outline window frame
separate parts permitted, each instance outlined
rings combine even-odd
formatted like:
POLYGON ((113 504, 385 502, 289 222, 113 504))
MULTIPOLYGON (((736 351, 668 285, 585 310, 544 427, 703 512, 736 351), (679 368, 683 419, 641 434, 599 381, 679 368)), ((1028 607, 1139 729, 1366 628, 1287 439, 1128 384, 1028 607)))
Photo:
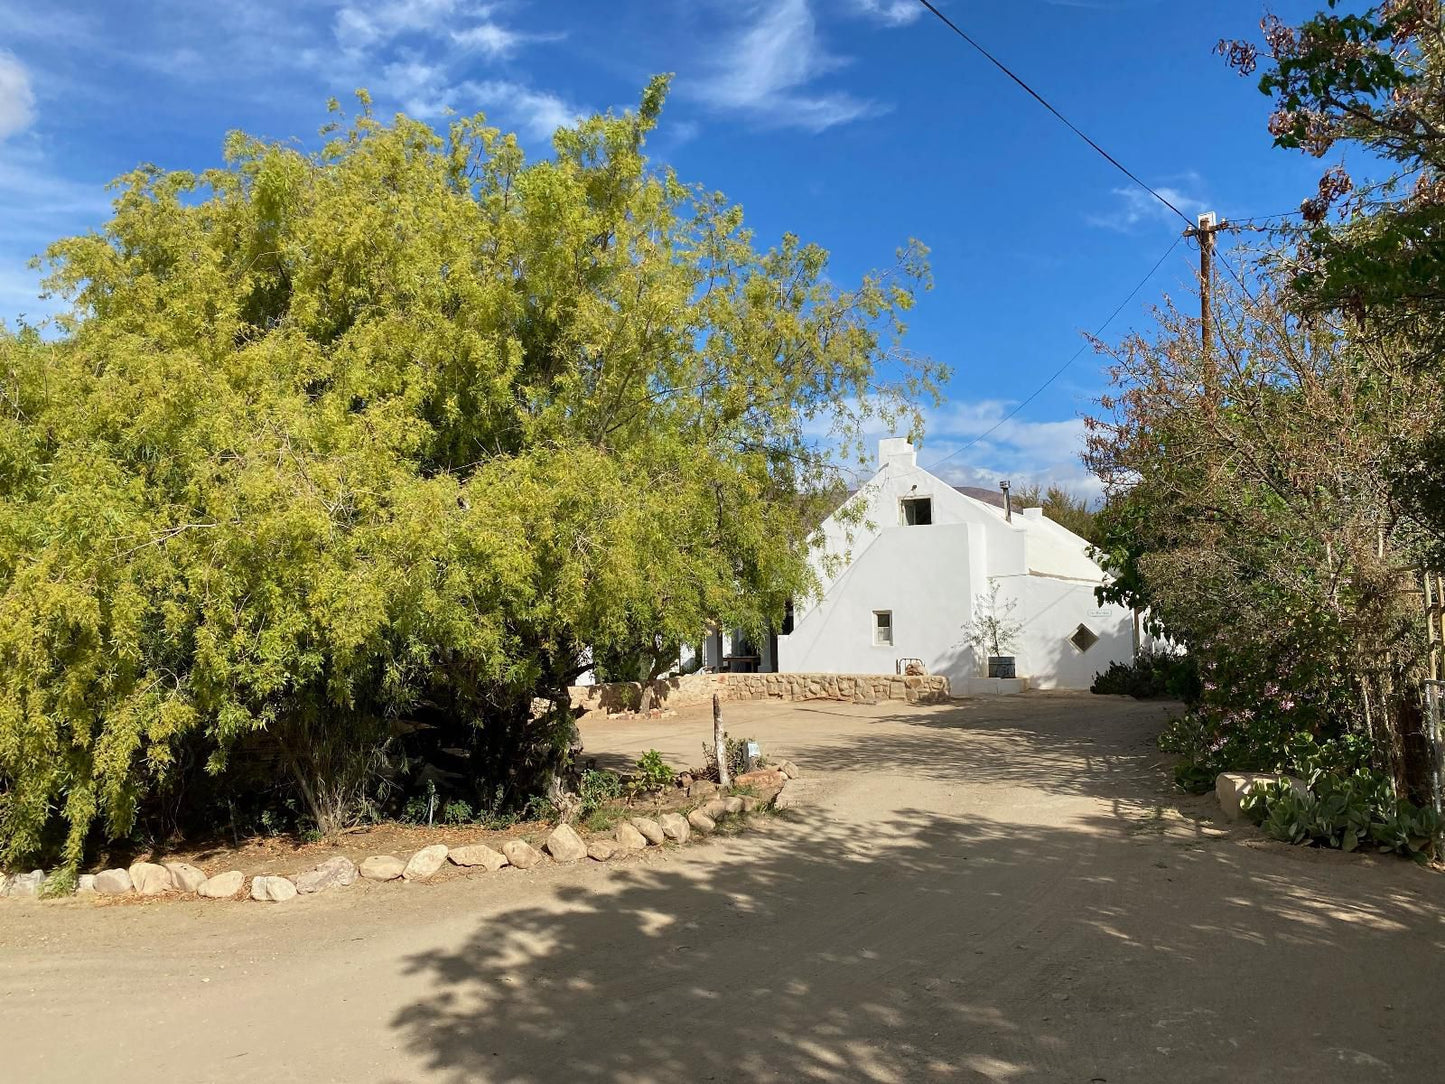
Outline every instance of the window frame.
POLYGON ((1085 623, 1080 622, 1067 639, 1073 648, 1080 654, 1085 654, 1100 642, 1101 636, 1085 623), (1077 640, 1081 633, 1087 633, 1089 640, 1087 646, 1080 646, 1077 640))
POLYGON ((893 610, 873 610, 872 637, 873 646, 895 647, 895 636, 893 618, 893 610), (880 636, 886 627, 887 639, 883 640, 880 636), (886 617, 886 624, 880 622, 880 617, 886 617))
POLYGON ((931 494, 911 494, 899 498, 899 524, 905 526, 918 526, 933 525, 932 510, 933 499, 931 494), (928 510, 926 523, 920 523, 915 520, 910 522, 908 512, 910 505, 915 506, 925 504, 928 510))

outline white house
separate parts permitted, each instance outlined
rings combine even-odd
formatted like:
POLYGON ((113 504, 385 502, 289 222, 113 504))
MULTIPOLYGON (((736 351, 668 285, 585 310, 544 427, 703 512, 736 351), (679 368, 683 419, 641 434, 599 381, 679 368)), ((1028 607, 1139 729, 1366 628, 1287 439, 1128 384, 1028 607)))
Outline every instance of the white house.
POLYGON ((843 505, 867 504, 863 522, 848 527, 834 514, 822 525, 826 543, 813 559, 823 585, 820 597, 795 602, 792 630, 776 638, 776 654, 760 668, 797 672, 893 673, 901 660, 920 659, 929 673, 946 675, 957 693, 987 690, 985 653, 970 645, 964 626, 973 619, 976 600, 996 579, 1000 606, 1015 602, 1010 617, 1023 628, 1012 650, 1018 676, 1035 689, 1085 689, 1112 660, 1131 661, 1137 642, 1132 611, 1096 602, 1094 591, 1106 576, 1088 555, 1088 542, 1031 508, 1011 512, 965 494, 917 466, 915 448, 905 439, 885 439, 880 444, 878 473, 843 505), (837 558, 830 573, 826 556, 837 558))

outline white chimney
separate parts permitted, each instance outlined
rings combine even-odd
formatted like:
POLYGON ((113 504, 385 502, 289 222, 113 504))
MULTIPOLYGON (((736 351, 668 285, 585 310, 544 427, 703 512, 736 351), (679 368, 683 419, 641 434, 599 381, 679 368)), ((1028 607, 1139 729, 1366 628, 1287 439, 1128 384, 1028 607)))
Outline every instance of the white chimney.
POLYGON ((907 438, 884 438, 879 441, 878 464, 880 469, 892 465, 911 468, 916 466, 916 450, 907 438))

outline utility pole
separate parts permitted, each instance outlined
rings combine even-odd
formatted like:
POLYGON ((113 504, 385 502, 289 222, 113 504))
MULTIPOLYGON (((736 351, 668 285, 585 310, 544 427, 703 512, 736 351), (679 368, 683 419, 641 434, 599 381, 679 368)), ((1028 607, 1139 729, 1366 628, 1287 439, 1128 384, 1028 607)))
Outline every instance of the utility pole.
POLYGON ((1219 399, 1218 377, 1212 345, 1213 323, 1212 305, 1215 234, 1221 229, 1228 228, 1227 223, 1219 223, 1214 212, 1205 212, 1198 215, 1196 227, 1185 231, 1185 235, 1197 239, 1200 247, 1200 314, 1202 354, 1206 403, 1210 409, 1217 408, 1219 399))

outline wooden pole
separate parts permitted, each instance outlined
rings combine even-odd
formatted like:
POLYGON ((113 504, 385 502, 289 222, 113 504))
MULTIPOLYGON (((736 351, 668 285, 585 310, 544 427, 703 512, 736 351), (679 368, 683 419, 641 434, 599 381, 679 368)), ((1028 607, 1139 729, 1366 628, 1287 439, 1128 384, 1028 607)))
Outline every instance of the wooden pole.
POLYGON ((714 739, 714 749, 718 767, 718 779, 720 787, 726 787, 730 785, 730 776, 727 757, 726 739, 722 719, 719 695, 714 693, 712 703, 714 739))

